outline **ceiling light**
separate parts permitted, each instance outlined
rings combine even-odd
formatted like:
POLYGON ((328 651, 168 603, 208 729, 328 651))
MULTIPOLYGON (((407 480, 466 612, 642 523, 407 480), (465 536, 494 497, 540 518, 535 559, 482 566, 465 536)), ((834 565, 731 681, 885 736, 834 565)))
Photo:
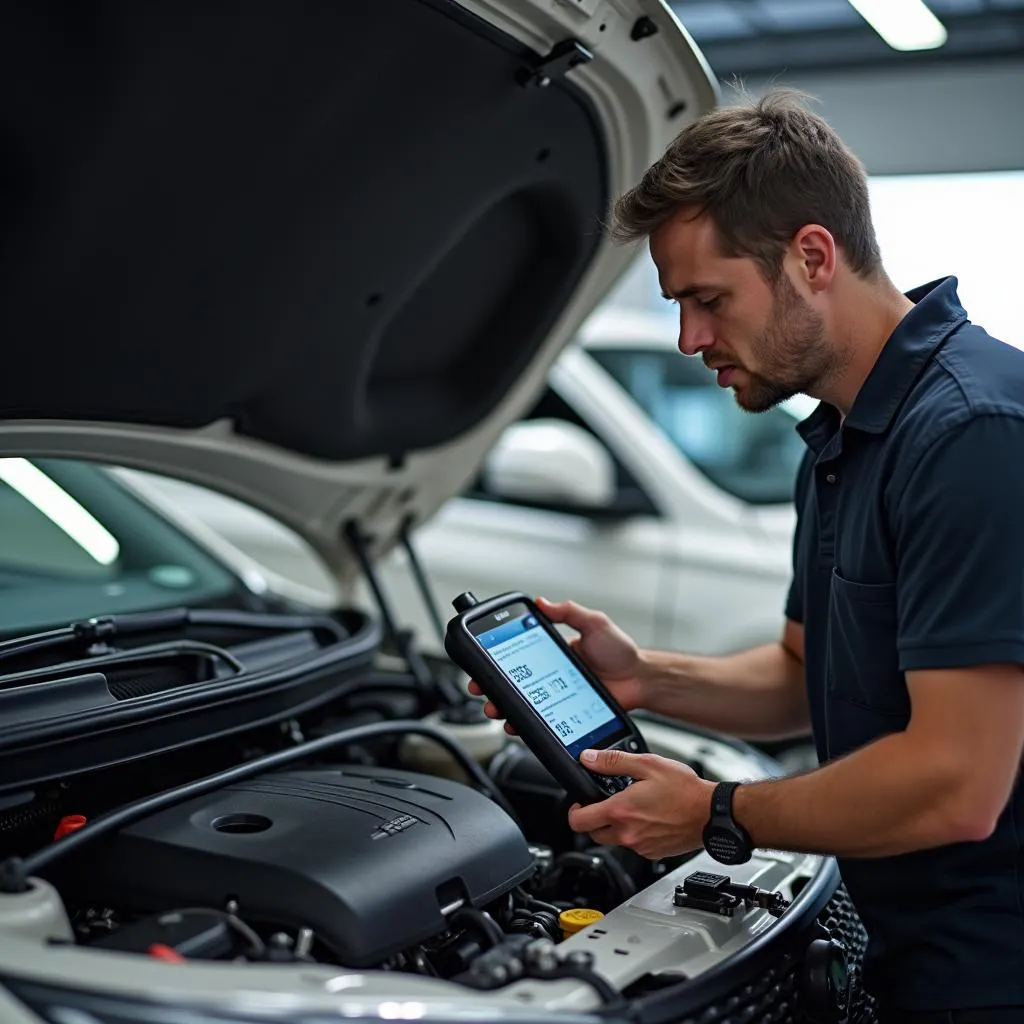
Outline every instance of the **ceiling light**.
POLYGON ((28 460, 21 458, 0 458, 0 478, 36 508, 97 562, 106 566, 112 565, 118 558, 120 551, 119 544, 115 537, 69 494, 28 460))
POLYGON ((851 5, 892 48, 903 51, 934 49, 943 45, 947 39, 947 32, 944 26, 922 0, 848 0, 851 5))

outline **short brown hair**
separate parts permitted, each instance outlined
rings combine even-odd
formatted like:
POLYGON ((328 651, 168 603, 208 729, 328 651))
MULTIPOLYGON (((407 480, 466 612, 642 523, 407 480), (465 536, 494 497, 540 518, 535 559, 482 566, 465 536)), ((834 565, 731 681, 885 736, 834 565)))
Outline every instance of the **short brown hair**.
POLYGON ((684 128, 637 185, 616 201, 610 235, 617 242, 629 242, 648 237, 681 208, 693 207, 697 215, 707 212, 716 227, 726 255, 753 257, 770 280, 777 279, 785 248, 802 226, 816 222, 830 231, 854 272, 868 278, 881 268, 881 258, 871 218, 866 174, 860 162, 823 118, 807 110, 805 94, 776 87, 756 101, 714 110, 684 128))

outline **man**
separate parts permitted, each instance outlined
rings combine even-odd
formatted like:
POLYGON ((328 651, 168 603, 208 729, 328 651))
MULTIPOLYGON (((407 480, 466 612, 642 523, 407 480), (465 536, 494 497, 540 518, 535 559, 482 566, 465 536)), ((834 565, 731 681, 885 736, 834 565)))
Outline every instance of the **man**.
MULTIPOLYGON (((616 205, 613 234, 618 240, 648 239, 665 296, 680 306, 679 349, 700 357, 745 410, 761 412, 799 392, 817 397, 821 405, 799 428, 808 448, 797 478, 793 575, 780 642, 721 659, 641 650, 602 614, 570 603, 543 605, 550 617, 579 631, 576 649, 628 709, 645 708, 752 739, 812 731, 822 766, 800 776, 739 785, 732 793, 731 817, 755 846, 834 855, 871 938, 866 978, 886 1014, 897 1020, 1024 1020, 1024 793, 1017 781, 1024 731, 1024 357, 968 322, 952 277, 901 296, 883 270, 871 220, 864 171, 831 128, 790 93, 775 90, 756 104, 715 111, 683 130, 664 155, 616 205)), ((715 788, 682 765, 653 755, 584 751, 588 768, 639 780, 603 803, 570 810, 572 829, 655 858, 700 848, 715 788)), ((936 217, 964 216, 964 211, 935 210, 936 217)))

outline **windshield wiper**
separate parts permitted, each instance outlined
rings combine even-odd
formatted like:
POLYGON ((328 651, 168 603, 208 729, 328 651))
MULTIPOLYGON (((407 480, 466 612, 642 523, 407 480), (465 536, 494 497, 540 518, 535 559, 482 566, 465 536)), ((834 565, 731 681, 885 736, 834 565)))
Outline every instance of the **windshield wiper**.
POLYGON ((97 617, 72 623, 62 628, 15 638, 0 642, 0 673, 5 659, 63 647, 87 647, 113 639, 141 634, 165 632, 190 627, 206 627, 248 629, 259 631, 274 630, 326 630, 340 643, 348 638, 348 633, 337 621, 326 615, 291 615, 216 609, 179 608, 97 617))

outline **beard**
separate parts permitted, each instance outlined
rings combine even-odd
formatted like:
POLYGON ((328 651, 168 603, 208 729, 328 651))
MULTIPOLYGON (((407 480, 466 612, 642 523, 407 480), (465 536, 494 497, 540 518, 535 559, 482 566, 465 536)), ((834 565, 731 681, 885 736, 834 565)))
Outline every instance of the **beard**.
POLYGON ((778 280, 773 287, 773 304, 766 326, 751 347, 763 369, 759 374, 745 371, 748 379, 744 385, 735 389, 735 398, 740 407, 749 412, 764 412, 800 393, 812 393, 836 371, 837 355, 828 345, 823 318, 800 297, 785 273, 781 272, 778 280))

